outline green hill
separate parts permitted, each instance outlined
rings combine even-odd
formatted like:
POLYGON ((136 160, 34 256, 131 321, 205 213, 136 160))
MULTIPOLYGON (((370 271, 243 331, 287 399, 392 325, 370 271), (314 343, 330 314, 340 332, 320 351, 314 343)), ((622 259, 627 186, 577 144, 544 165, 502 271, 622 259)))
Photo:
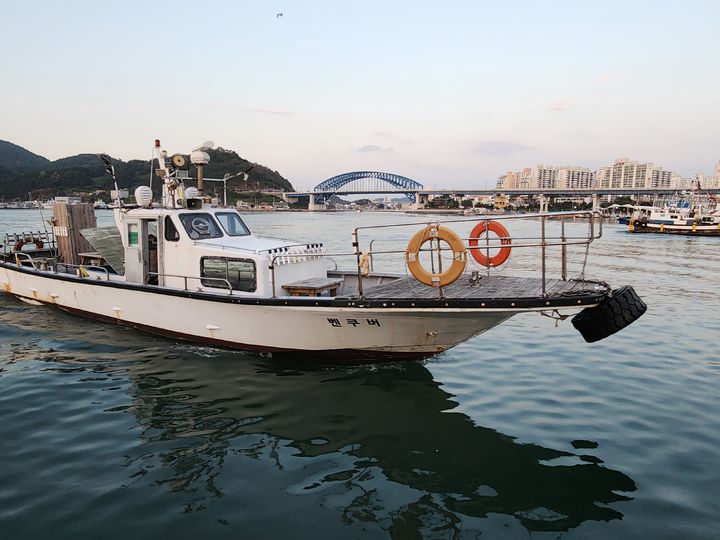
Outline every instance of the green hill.
MULTIPOLYGON (((102 195, 99 190, 107 192, 112 189, 112 181, 105 171, 98 157, 94 154, 81 154, 51 161, 12 143, 0 141, 0 200, 24 199, 29 196, 35 199, 51 198, 56 195, 86 194, 86 198, 93 200, 102 195)), ((259 164, 254 164, 231 150, 220 148, 208 151, 212 159, 205 171, 205 176, 211 178, 222 178, 227 173, 233 174, 250 169, 248 181, 243 183, 242 177, 228 180, 228 191, 250 191, 260 189, 294 190, 293 185, 278 172, 259 164)), ((113 159, 119 186, 133 191, 137 186, 148 183, 150 164, 148 160, 132 160, 125 162, 121 160, 113 159)), ((205 191, 221 190, 221 185, 208 183, 205 191)), ((159 180, 154 178, 154 190, 158 192, 161 184, 159 180)), ((190 173, 193 177, 196 169, 191 166, 190 173)), ((188 185, 194 185, 194 180, 189 180, 188 185)))
POLYGON ((77 155, 63 158, 53 161, 41 168, 47 171, 68 169, 75 168, 98 169, 101 170, 103 169, 96 154, 79 154, 77 155))
POLYGON ((294 191, 292 184, 278 173, 262 165, 254 164, 238 155, 235 151, 222 148, 207 151, 211 158, 209 165, 205 168, 205 176, 212 178, 222 178, 227 173, 233 174, 249 170, 247 185, 239 178, 228 180, 228 189, 236 188, 242 190, 251 190, 256 189, 259 182, 261 188, 278 189, 286 191, 294 191))
POLYGON ((49 163, 48 159, 33 153, 11 142, 0 140, 0 168, 10 171, 20 171, 28 169, 32 169, 41 167, 49 163))

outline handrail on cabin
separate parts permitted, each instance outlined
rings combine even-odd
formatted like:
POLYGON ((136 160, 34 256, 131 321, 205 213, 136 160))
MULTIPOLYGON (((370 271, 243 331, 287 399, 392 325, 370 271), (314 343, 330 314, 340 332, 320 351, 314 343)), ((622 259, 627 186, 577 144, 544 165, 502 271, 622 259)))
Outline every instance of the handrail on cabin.
POLYGON ((226 285, 230 295, 234 294, 232 287, 228 279, 223 278, 203 277, 174 274, 167 274, 155 272, 147 272, 142 283, 147 286, 149 278, 153 276, 158 277, 163 277, 180 278, 184 280, 184 290, 188 290, 188 279, 200 280, 202 286, 204 281, 216 281, 224 283, 226 285))

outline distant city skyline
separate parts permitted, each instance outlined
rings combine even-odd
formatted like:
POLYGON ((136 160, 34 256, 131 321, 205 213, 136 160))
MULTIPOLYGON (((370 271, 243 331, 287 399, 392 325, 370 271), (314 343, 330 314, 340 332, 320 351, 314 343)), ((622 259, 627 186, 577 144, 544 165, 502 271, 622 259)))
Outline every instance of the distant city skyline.
POLYGON ((328 177, 351 170, 381 170, 409 176, 423 183, 469 187, 492 183, 504 173, 541 163, 564 164, 596 170, 622 156, 691 178, 696 173, 712 174, 720 155, 720 108, 717 104, 720 3, 712 1, 579 3, 518 1, 505 3, 400 1, 345 5, 334 2, 172 2, 101 4, 80 0, 68 3, 16 3, 3 0, 5 54, 0 59, 0 137, 52 159, 84 152, 106 152, 122 159, 149 157, 153 139, 160 138, 170 151, 187 152, 206 139, 277 170, 297 187, 311 186, 328 177))

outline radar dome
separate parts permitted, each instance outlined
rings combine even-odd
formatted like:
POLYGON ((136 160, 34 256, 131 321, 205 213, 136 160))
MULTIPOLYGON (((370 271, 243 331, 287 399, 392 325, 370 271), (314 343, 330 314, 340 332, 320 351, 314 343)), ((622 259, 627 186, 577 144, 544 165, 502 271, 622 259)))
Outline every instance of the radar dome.
POLYGON ((190 157, 191 162, 196 165, 205 165, 209 163, 210 157, 208 153, 200 149, 192 150, 190 157))
POLYGON ((136 201, 139 206, 144 207, 149 206, 152 202, 153 196, 152 189, 148 186, 141 186, 136 189, 134 194, 136 201))

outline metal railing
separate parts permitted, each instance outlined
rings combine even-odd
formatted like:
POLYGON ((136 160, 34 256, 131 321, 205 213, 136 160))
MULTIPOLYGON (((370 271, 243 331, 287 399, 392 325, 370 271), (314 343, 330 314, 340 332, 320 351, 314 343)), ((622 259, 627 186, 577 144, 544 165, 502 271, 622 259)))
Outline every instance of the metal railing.
POLYGON ((67 263, 58 263, 51 269, 56 273, 70 273, 65 270, 68 269, 75 269, 75 274, 85 278, 89 276, 83 276, 81 272, 91 270, 97 272, 104 273, 106 281, 110 281, 110 273, 107 268, 101 266, 93 265, 79 265, 67 263))
POLYGON ((33 257, 33 252, 23 252, 19 251, 13 253, 16 265, 21 266, 27 266, 20 261, 23 259, 28 262, 31 267, 43 271, 49 271, 62 274, 73 273, 81 277, 90 277, 83 275, 83 271, 89 271, 98 272, 105 275, 105 280, 110 281, 110 273, 108 269, 104 267, 95 265, 81 265, 66 263, 58 263, 56 258, 51 258, 43 257, 39 258, 33 257), (71 268, 74 272, 68 272, 71 268))
MULTIPOLYGON (((550 213, 532 214, 494 215, 480 218, 476 216, 444 220, 422 221, 398 224, 356 227, 352 234, 357 264, 358 292, 361 297, 363 293, 362 286, 362 257, 369 256, 371 265, 373 265, 373 255, 405 253, 405 250, 393 250, 373 251, 374 240, 370 240, 368 252, 361 249, 360 230, 367 230, 436 225, 443 225, 451 223, 478 223, 485 222, 486 230, 490 221, 526 220, 531 219, 540 220, 540 237, 497 237, 491 240, 489 233, 484 235, 484 246, 466 247, 471 253, 473 250, 484 251, 487 258, 490 259, 490 250, 508 246, 513 249, 539 247, 541 252, 540 260, 542 288, 542 293, 546 296, 547 268, 547 248, 551 246, 561 246, 561 279, 567 280, 567 245, 588 245, 602 236, 602 216, 599 211, 587 210, 550 213), (565 224, 570 217, 574 221, 587 221, 588 227, 587 235, 579 236, 567 235, 565 224), (556 236, 548 235, 547 222, 551 220, 560 220, 560 234, 556 236)), ((441 250, 438 240, 438 246, 419 250, 439 254, 441 250)), ((487 266, 486 272, 490 276, 491 267, 487 266)), ((442 297, 442 287, 438 287, 440 297, 442 297)), ((471 239, 463 238, 466 243, 471 239)))
POLYGON ((321 253, 305 255, 301 254, 295 255, 284 253, 273 255, 270 259, 269 269, 271 276, 271 284, 272 296, 276 297, 276 283, 275 270, 278 259, 292 257, 310 257, 318 259, 321 258, 332 261, 336 271, 338 267, 337 262, 333 257, 344 256, 353 256, 355 252, 350 252, 348 253, 321 253))
POLYGON ((18 252, 14 252, 15 262, 17 266, 26 266, 20 262, 20 258, 25 258, 30 264, 33 268, 37 269, 34 258, 28 253, 19 251, 18 252))
MULTIPOLYGON (((490 238, 490 234, 484 234, 483 246, 467 247, 470 238, 462 238, 468 251, 484 251, 487 258, 490 259, 490 251, 507 246, 513 249, 520 248, 540 248, 540 261, 542 288, 542 294, 546 295, 548 248, 554 246, 560 246, 561 279, 567 280, 568 268, 568 246, 586 246, 602 236, 602 216, 598 211, 589 210, 534 214, 494 215, 485 217, 473 216, 445 220, 418 221, 398 224, 361 226, 353 229, 352 238, 354 251, 345 253, 316 253, 311 256, 315 258, 354 257, 357 265, 358 295, 363 296, 363 258, 368 256, 370 272, 374 270, 374 255, 406 254, 406 249, 396 249, 374 250, 375 242, 391 242, 398 243, 398 239, 371 239, 366 250, 361 249, 360 231, 425 226, 437 224, 442 225, 453 223, 486 223, 486 230, 490 221, 540 219, 540 235, 529 237, 515 236, 490 238), (588 232, 580 236, 567 234, 566 223, 569 219, 576 223, 588 222, 588 232), (559 220, 560 230, 558 235, 548 234, 547 223, 559 220)), ((275 268, 277 259, 293 255, 289 254, 270 254, 269 268, 271 275, 272 296, 276 296, 276 285, 275 268)), ((439 255, 443 250, 437 241, 437 245, 419 251, 439 255)), ((491 272, 493 267, 487 266, 486 271, 488 276, 491 272)), ((442 287, 438 287, 440 297, 442 297, 442 287)))
POLYGON ((30 231, 29 232, 9 233, 5 233, 2 241, 3 249, 3 254, 6 256, 10 254, 20 252, 17 246, 22 246, 28 244, 35 244, 36 249, 30 253, 43 250, 52 250, 56 249, 56 243, 54 235, 50 232, 36 231, 38 232, 30 231))
MULTIPOLYGON (((204 277, 180 275, 176 274, 167 274, 155 272, 149 272, 145 274, 143 282, 144 286, 150 284, 148 279, 152 277, 163 278, 178 278, 184 280, 184 290, 188 290, 188 280, 200 280, 201 286, 197 290, 202 291, 203 281, 206 281, 222 282, 227 287, 218 287, 220 288, 228 290, 228 294, 233 295, 233 289, 231 284, 228 279, 222 278, 204 277)), ((214 286, 209 288, 215 288, 214 286)))

